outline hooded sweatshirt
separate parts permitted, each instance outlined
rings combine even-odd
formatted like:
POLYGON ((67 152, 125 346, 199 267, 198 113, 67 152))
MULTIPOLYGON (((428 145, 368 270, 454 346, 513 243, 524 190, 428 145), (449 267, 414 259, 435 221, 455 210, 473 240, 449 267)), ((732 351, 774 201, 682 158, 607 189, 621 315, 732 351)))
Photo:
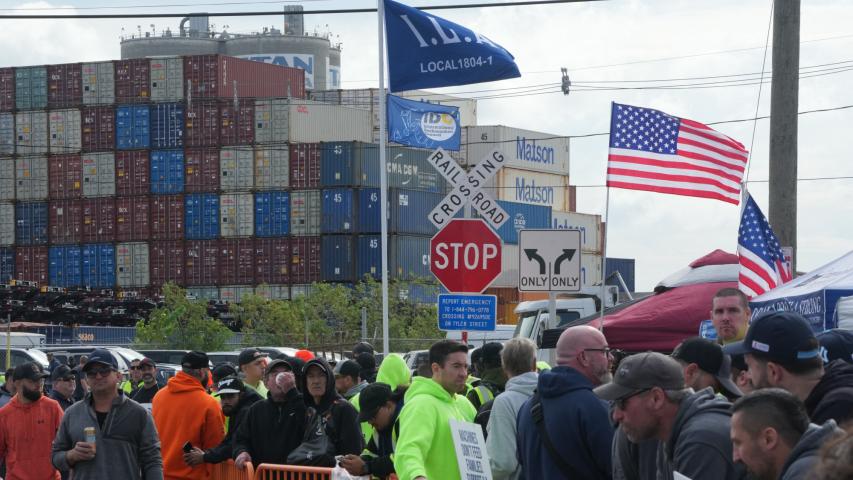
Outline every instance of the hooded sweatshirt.
POLYGON ((826 366, 823 377, 804 401, 811 422, 820 425, 831 419, 836 421, 838 425, 844 426, 849 422, 853 421, 853 365, 846 363, 842 360, 835 360, 826 366))
POLYGON ((807 478, 809 474, 819 459, 821 446, 833 436, 843 434, 843 432, 832 419, 821 426, 812 423, 794 447, 788 457, 780 475, 780 480, 797 480, 807 478))
POLYGON ((24 404, 20 400, 16 395, 9 403, 0 410, 0 458, 5 459, 7 480, 40 479, 60 479, 60 474, 51 463, 51 451, 52 443, 61 422, 63 411, 56 401, 43 396, 33 403, 24 404))
POLYGON ((425 476, 430 479, 451 480, 460 479, 456 454, 451 434, 449 420, 453 419, 472 423, 477 412, 464 396, 449 393, 439 384, 430 378, 415 377, 404 398, 404 406, 399 416, 400 428, 394 461, 395 469, 400 480, 411 480, 419 476, 425 476))
POLYGON ((287 392, 283 401, 275 401, 272 394, 266 399, 254 403, 249 409, 237 428, 234 440, 232 455, 235 459, 241 452, 248 452, 254 465, 265 463, 285 464, 288 454, 302 443, 305 432, 306 408, 301 395, 295 387, 287 392))
POLYGON ((242 394, 234 410, 227 420, 227 432, 222 442, 217 446, 205 452, 203 460, 207 463, 220 463, 229 459, 232 457, 232 452, 234 433, 239 427, 239 425, 246 416, 251 405, 258 401, 263 400, 255 390, 247 388, 242 394))
POLYGON ((492 406, 490 420, 487 426, 488 434, 486 444, 489 455, 492 474, 494 480, 518 480, 521 476, 521 469, 518 463, 516 455, 517 441, 517 427, 516 420, 519 409, 533 394, 537 389, 538 376, 537 372, 528 372, 509 379, 506 383, 504 392, 500 394, 495 398, 492 406))
MULTIPOLYGON (((551 442, 560 455, 574 470, 579 478, 590 479, 609 479, 611 475, 610 455, 613 433, 607 404, 592 393, 593 385, 581 372, 567 366, 559 366, 538 375, 538 389, 544 418, 543 423, 551 442)), ((526 401, 518 413, 517 453, 524 478, 531 479, 561 479, 566 477, 546 447, 531 413, 532 399, 526 401)))
POLYGON ((715 395, 710 387, 685 397, 682 401, 677 412, 669 438, 666 442, 659 444, 657 458, 657 469, 662 480, 672 479, 674 470, 693 480, 731 480, 745 478, 745 472, 742 466, 734 464, 732 458, 732 444, 730 439, 731 403, 715 395))
POLYGON ((183 445, 187 442, 203 450, 210 449, 220 444, 224 437, 224 418, 218 401, 209 395, 199 380, 182 371, 168 380, 167 386, 157 392, 152 402, 152 415, 161 439, 165 479, 206 479, 209 475, 209 465, 203 464, 191 467, 183 461, 183 445))
MULTIPOLYGON (((399 354, 389 354, 382 362, 379 368, 376 378, 376 383, 383 383, 389 385, 392 391, 396 390, 399 386, 408 386, 411 382, 411 373, 404 359, 399 354)), ((369 442, 375 431, 370 424, 366 422, 361 422, 361 428, 365 444, 369 442)), ((350 403, 352 403, 356 410, 360 412, 359 393, 350 399, 350 403)))

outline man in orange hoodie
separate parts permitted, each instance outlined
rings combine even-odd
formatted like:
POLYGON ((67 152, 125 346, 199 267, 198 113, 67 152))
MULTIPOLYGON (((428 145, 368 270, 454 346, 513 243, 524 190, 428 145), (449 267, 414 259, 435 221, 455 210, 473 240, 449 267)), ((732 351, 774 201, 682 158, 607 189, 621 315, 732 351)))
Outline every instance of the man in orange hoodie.
POLYGON ((207 393, 205 387, 210 376, 208 358, 204 352, 191 351, 184 355, 181 363, 182 371, 170 379, 165 387, 159 390, 152 401, 152 412, 155 424, 161 439, 161 448, 164 466, 164 480, 189 479, 200 480, 209 478, 208 463, 190 467, 184 460, 184 446, 188 443, 193 447, 198 447, 204 450, 210 449, 220 444, 224 437, 224 418, 218 401, 207 393))
POLYGON ((42 395, 46 374, 40 365, 34 362, 27 362, 16 367, 13 376, 17 392, 10 402, 0 410, 0 458, 6 462, 6 480, 58 480, 61 476, 51 463, 51 453, 52 443, 60 424, 63 413, 62 409, 56 401, 42 395))

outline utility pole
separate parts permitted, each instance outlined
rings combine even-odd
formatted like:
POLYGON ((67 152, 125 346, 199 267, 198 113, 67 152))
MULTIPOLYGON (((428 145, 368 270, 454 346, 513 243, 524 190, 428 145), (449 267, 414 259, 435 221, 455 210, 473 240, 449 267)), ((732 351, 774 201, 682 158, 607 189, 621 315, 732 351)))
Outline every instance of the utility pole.
POLYGON ((769 169, 769 220, 783 247, 788 246, 793 248, 792 273, 796 271, 797 249, 797 184, 798 88, 800 33, 800 0, 775 0, 773 10, 773 34, 769 169))

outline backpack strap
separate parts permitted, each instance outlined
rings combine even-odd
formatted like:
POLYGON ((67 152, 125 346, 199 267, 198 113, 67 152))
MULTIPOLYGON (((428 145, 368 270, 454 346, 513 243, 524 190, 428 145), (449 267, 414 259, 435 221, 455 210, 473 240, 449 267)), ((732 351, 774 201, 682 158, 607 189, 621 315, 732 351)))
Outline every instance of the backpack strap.
POLYGON ((544 421, 544 410, 538 392, 535 392, 531 400, 531 414, 540 436, 551 458, 563 475, 567 478, 582 478, 572 466, 568 464, 556 449, 551 440, 547 432, 544 421))

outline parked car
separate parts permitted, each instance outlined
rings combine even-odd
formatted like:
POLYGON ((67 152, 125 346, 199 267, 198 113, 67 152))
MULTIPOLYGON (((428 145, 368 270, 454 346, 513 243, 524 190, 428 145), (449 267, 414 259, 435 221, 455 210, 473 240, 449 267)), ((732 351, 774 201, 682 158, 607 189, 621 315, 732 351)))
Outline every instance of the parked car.
MULTIPOLYGON (((11 357, 10 368, 14 368, 18 365, 29 362, 36 362, 42 365, 44 369, 48 369, 48 359, 44 353, 36 349, 14 348, 10 348, 11 357)), ((6 369, 7 353, 6 349, 4 346, 0 351, 0 367, 4 370, 6 369)))
POLYGON ((124 373, 128 372, 131 361, 144 358, 144 355, 134 350, 125 347, 94 345, 63 345, 61 346, 41 347, 37 349, 45 353, 50 352, 54 352, 54 357, 67 364, 74 367, 79 356, 89 354, 97 348, 103 348, 108 350, 112 353, 116 360, 120 371, 124 373), (74 361, 68 362, 69 357, 74 361))
POLYGON ((240 353, 239 349, 234 351, 224 351, 208 352, 207 355, 210 363, 214 366, 223 363, 230 363, 236 367, 238 366, 238 358, 240 353))

